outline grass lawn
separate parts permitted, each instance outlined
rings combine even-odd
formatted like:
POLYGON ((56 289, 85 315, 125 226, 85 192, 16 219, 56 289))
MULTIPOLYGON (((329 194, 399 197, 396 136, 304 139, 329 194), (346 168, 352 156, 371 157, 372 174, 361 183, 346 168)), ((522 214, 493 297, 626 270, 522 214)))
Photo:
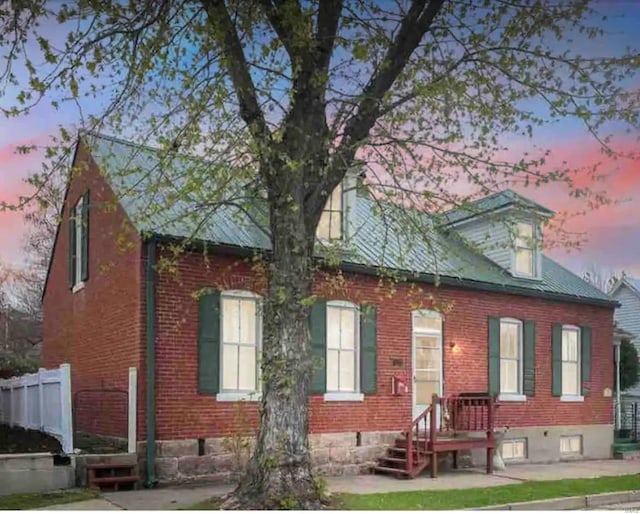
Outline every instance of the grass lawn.
POLYGON ((0 510, 22 510, 39 508, 51 505, 83 501, 96 498, 100 496, 98 491, 86 489, 72 489, 40 493, 28 493, 0 496, 0 510))
POLYGON ((555 498, 640 489, 640 474, 612 477, 604 477, 589 479, 572 479, 553 481, 530 482, 493 487, 452 490, 422 491, 371 494, 342 494, 334 496, 336 508, 351 510, 453 510, 555 498))

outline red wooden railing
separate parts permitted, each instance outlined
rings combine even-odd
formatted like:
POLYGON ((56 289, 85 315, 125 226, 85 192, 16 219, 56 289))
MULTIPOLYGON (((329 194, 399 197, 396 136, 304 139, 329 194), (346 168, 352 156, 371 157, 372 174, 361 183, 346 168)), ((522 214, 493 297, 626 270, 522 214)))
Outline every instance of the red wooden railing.
MULTIPOLYGON (((431 405, 415 419, 405 433, 406 443, 406 469, 412 476, 423 469, 431 458, 429 452, 433 453, 437 446, 438 436, 450 437, 455 436, 459 433, 478 432, 485 432, 488 446, 493 449, 495 404, 493 398, 487 395, 467 396, 448 396, 440 397, 434 393, 431 405)), ((488 461, 488 466, 493 467, 488 461)))

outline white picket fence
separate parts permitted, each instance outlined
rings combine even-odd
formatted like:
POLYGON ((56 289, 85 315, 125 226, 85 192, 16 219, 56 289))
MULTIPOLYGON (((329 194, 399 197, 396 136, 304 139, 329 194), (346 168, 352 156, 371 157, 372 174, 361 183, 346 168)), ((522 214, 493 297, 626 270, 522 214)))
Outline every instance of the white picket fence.
POLYGON ((0 422, 11 425, 42 431, 55 437, 61 442, 63 453, 73 453, 73 436, 71 382, 70 365, 62 364, 60 368, 51 370, 41 369, 36 373, 0 380, 0 422))

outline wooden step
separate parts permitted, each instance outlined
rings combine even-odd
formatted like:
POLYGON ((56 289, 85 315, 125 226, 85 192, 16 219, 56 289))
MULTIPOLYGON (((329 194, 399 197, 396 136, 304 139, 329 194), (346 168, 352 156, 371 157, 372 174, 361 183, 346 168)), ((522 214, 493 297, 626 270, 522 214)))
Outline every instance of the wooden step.
MULTIPOLYGON (((390 452, 405 454, 407 453, 407 451, 406 447, 389 447, 387 450, 390 452)), ((413 452, 413 453, 415 457, 418 453, 421 455, 429 455, 433 453, 431 450, 425 450, 422 448, 418 449, 414 447, 413 452)))
POLYGON ((140 480, 138 475, 130 475, 126 476, 121 476, 101 477, 93 478, 92 483, 100 485, 101 484, 111 484, 130 483, 134 483, 140 480))
POLYGON ((96 464, 90 464, 86 465, 87 469, 127 469, 135 468, 136 464, 126 463, 98 463, 96 464))
POLYGON ((385 456, 383 457, 382 457, 378 460, 389 462, 406 464, 406 458, 398 458, 394 457, 385 456))
POLYGON ((375 473, 379 473, 388 474, 405 477, 409 477, 409 472, 405 469, 396 468, 383 466, 379 465, 374 465, 376 466, 372 466, 372 471, 375 473))

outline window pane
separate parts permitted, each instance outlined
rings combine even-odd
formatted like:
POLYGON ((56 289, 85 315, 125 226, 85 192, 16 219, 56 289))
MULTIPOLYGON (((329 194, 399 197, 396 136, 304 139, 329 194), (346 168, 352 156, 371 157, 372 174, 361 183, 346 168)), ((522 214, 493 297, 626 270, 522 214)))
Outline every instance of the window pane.
POLYGON ((440 379, 440 370, 416 370, 415 374, 416 376, 416 381, 435 381, 439 383, 440 379))
POLYGON ((517 223, 517 232, 519 241, 522 241, 524 247, 525 246, 530 247, 533 237, 533 225, 529 223, 517 223))
POLYGON ((355 353, 351 351, 340 351, 340 374, 339 381, 340 379, 339 390, 342 391, 349 391, 351 392, 355 390, 355 353))
POLYGON ((330 232, 330 215, 328 211, 323 211, 318 225, 317 232, 317 237, 322 240, 329 240, 330 232))
POLYGON ((573 362, 563 362, 562 367, 562 394, 569 395, 579 395, 578 386, 578 367, 577 363, 573 362))
POLYGON ((240 314, 240 342, 244 344, 256 344, 256 302, 253 300, 242 300, 239 302, 240 314))
POLYGON ((500 329, 500 356, 502 357, 519 358, 519 348, 520 328, 519 324, 502 322, 500 329))
POLYGON ((440 386, 439 381, 416 381, 415 386, 415 390, 416 404, 421 405, 426 405, 431 403, 433 394, 439 394, 440 386))
POLYGON ((515 268, 517 272, 522 274, 533 275, 533 251, 531 250, 520 248, 516 250, 516 259, 515 268))
POLYGON ((524 441, 514 441, 514 448, 513 455, 514 453, 514 458, 524 458, 525 456, 525 445, 524 441))
POLYGON ((505 441, 502 445, 502 455, 503 459, 513 459, 514 456, 513 451, 513 443, 510 441, 505 441))
POLYGON ((234 345, 223 344, 223 359, 222 371, 223 375, 222 386, 224 390, 238 390, 238 379, 237 375, 238 365, 238 347, 234 345))
POLYGON ((440 369, 440 353, 439 349, 416 348, 416 369, 440 369))
POLYGON ((239 370, 240 374, 239 379, 239 389, 242 390, 254 391, 256 388, 256 370, 255 347, 239 347, 239 351, 240 365, 239 370))
POLYGON ((519 393, 519 382, 518 378, 519 374, 519 362, 516 360, 507 360, 501 359, 500 364, 500 393, 519 393))
POLYGON ((428 330, 441 331, 442 321, 440 317, 429 316, 423 315, 415 315, 413 319, 414 325, 414 329, 418 331, 421 330, 428 330))
POLYGON ((340 325, 341 309, 334 307, 327 307, 327 348, 340 348, 340 325))
POLYGON ((573 330, 564 330, 562 336, 562 359, 566 361, 578 361, 578 335, 577 331, 573 330))
POLYGON ((342 221, 341 212, 337 211, 332 211, 330 214, 330 239, 340 239, 341 235, 341 223, 342 221))
POLYGON ((328 210, 337 211, 342 210, 342 187, 340 183, 333 191, 330 197, 327 207, 328 210))
POLYGON ((341 319, 340 323, 341 333, 341 348, 352 349, 354 348, 355 340, 355 311, 352 309, 341 309, 341 319))
POLYGON ((239 302, 237 299, 227 298, 223 298, 222 305, 223 327, 223 341, 228 343, 232 342, 236 343, 240 341, 239 326, 239 302))
POLYGON ((328 350, 327 355, 327 364, 326 368, 327 372, 327 391, 338 391, 338 383, 339 367, 338 363, 339 355, 339 351, 335 350, 328 350))
POLYGON ((439 336, 416 335, 415 339, 415 343, 416 347, 429 348, 438 348, 439 350, 440 344, 440 340, 439 336))

